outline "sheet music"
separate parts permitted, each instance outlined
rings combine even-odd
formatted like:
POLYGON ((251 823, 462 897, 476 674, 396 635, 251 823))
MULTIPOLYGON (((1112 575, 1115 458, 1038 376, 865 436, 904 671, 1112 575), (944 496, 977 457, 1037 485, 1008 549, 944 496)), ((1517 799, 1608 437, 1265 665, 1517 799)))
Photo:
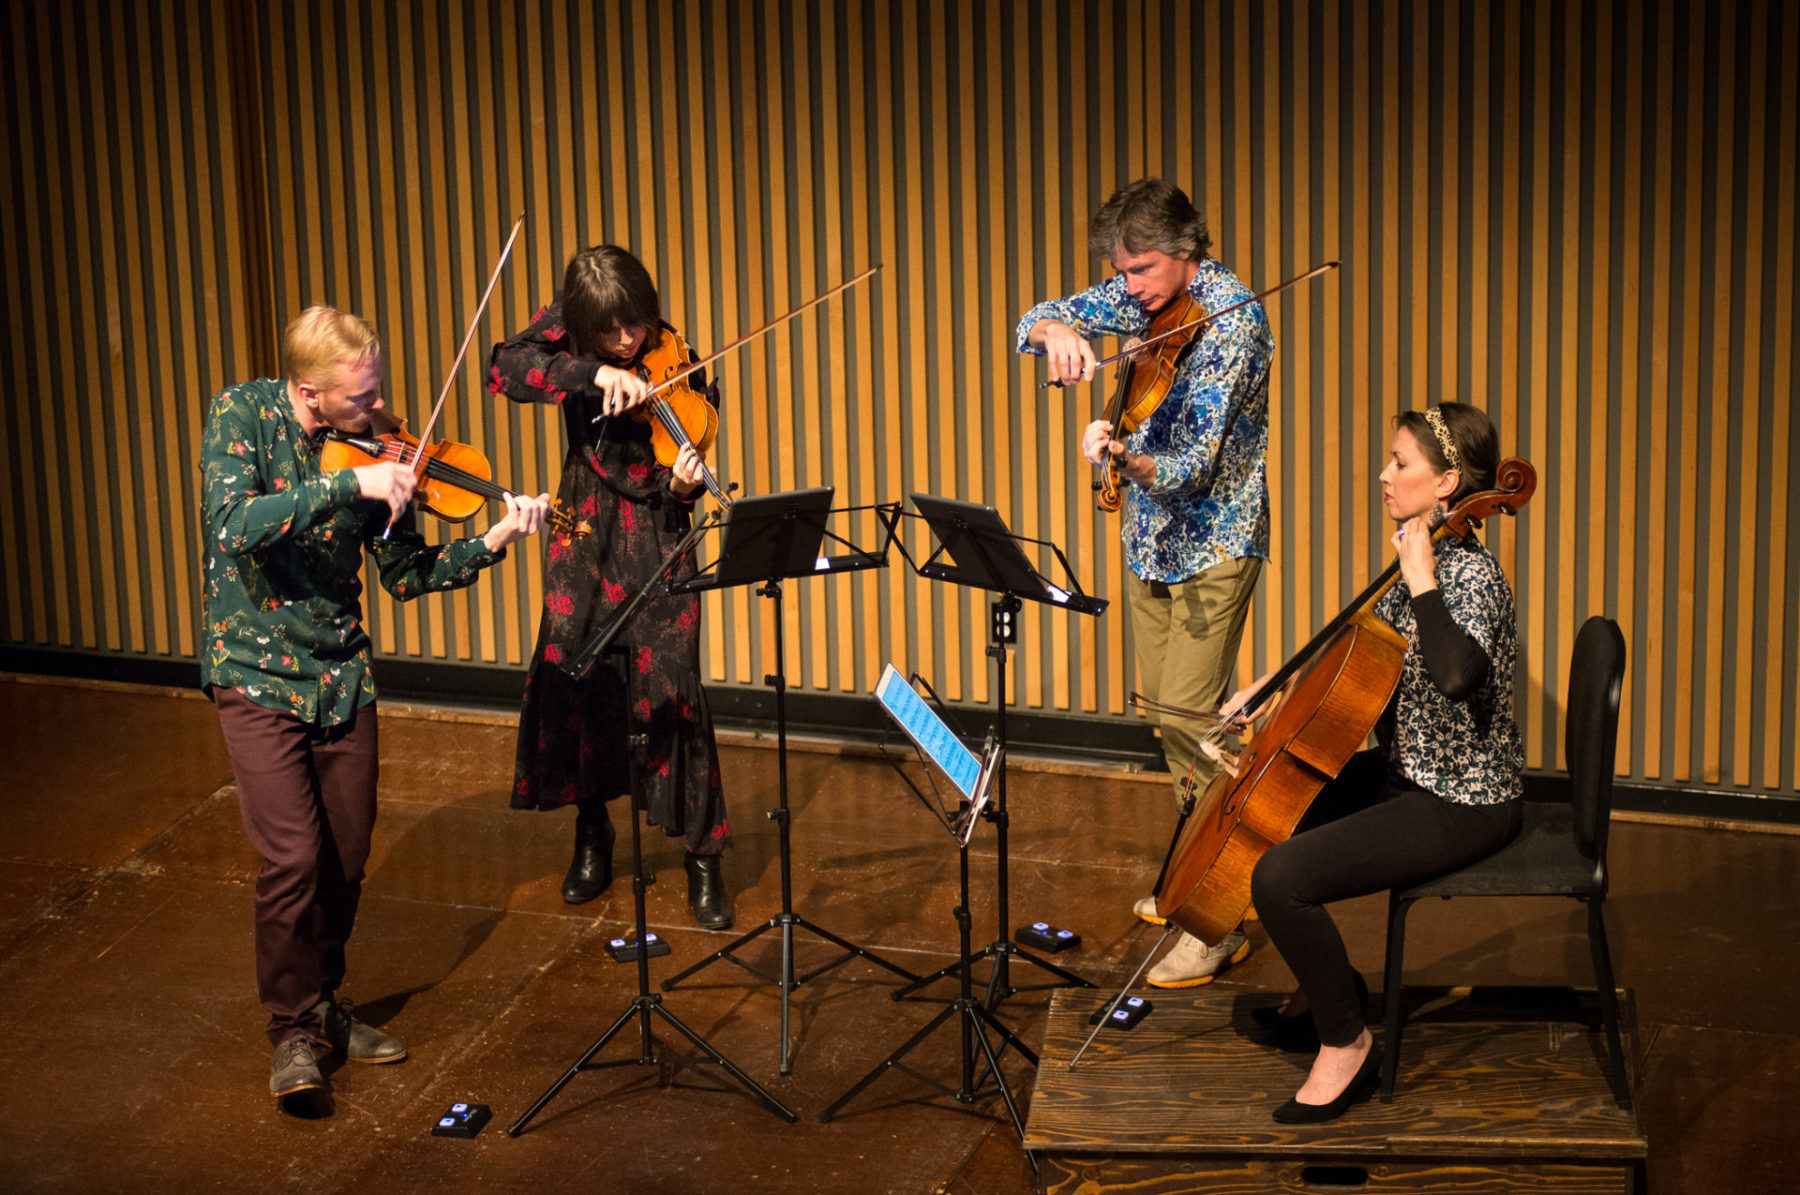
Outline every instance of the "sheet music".
POLYGON ((982 770, 981 759, 967 748, 890 663, 885 669, 874 691, 876 698, 925 755, 937 765, 966 798, 975 793, 982 770))

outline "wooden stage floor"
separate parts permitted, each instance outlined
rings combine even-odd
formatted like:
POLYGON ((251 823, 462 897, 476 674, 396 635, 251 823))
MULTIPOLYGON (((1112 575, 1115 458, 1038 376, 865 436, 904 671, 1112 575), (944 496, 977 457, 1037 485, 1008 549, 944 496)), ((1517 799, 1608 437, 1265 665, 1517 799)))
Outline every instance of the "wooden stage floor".
MULTIPOLYGON (((253 867, 212 708, 196 694, 0 677, 8 778, 0 805, 0 1065, 10 1084, 0 1135, 5 1190, 34 1192, 295 1191, 943 1192, 1013 1195, 1034 1189, 1019 1139, 992 1091, 965 1107, 901 1072, 886 1073, 825 1125, 817 1115, 938 1011, 940 1002, 890 1000, 899 979, 860 960, 831 971, 793 994, 794 1071, 778 1074, 780 992, 733 966, 717 965, 665 998, 673 1011, 800 1115, 785 1125, 713 1067, 622 1067, 579 1075, 517 1140, 502 1131, 630 1002, 636 975, 603 953, 632 912, 628 878, 587 907, 560 903, 573 818, 508 810, 513 718, 385 708, 381 820, 351 959, 350 995, 412 1049, 401 1066, 336 1068, 334 1114, 307 1120, 281 1114, 265 1094, 269 1053, 251 974, 253 867), (440 1110, 465 1098, 491 1104, 495 1119, 474 1141, 430 1136, 440 1110)), ((1614 828, 1610 918, 1619 983, 1635 992, 1642 1124, 1651 1192, 1786 1192, 1800 1156, 1789 1119, 1800 1103, 1799 954, 1791 944, 1800 915, 1800 836, 1624 822, 1614 828)), ((790 753, 795 910, 826 928, 921 973, 954 955, 957 864, 953 844, 886 766, 858 749, 806 744, 790 753)), ((1083 934, 1082 947, 1056 960, 1101 984, 1119 984, 1157 935, 1128 912, 1152 878, 1173 815, 1165 779, 1016 760, 1011 777, 1013 920, 1046 917, 1083 934)), ((1407 954, 1411 984, 1591 984, 1580 909, 1566 901, 1466 901, 1414 910, 1407 954)), ((775 751, 734 737, 721 760, 737 839, 726 865, 739 916, 730 936, 692 928, 676 843, 649 839, 649 920, 675 951, 651 966, 660 981, 778 911, 775 751)), ((1210 989, 1236 1002, 1286 988, 1289 973, 1253 926, 1254 953, 1210 989)), ((1352 958, 1378 988, 1384 904, 1373 897, 1339 907, 1352 958)), ((976 943, 994 938, 992 833, 984 826, 972 851, 976 943)), ((1039 990, 1005 1001, 1000 1015, 1034 1050, 1044 1047, 1050 995, 1039 990)), ((911 1065, 955 1083, 955 1034, 942 1032, 914 1054, 911 1065)), ((1030 1098, 1032 1071, 1009 1050, 1003 1064, 1013 1089, 1030 1098)), ((801 972, 835 953, 801 934, 801 972)), ((776 937, 766 934, 747 954, 774 966, 776 937)), ((635 1030, 598 1059, 636 1056, 635 1030)))

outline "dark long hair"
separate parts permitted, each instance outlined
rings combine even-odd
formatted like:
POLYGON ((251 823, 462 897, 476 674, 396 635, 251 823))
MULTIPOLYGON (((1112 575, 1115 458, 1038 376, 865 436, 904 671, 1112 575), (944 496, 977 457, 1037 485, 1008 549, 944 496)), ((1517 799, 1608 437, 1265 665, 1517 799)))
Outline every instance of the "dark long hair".
POLYGON ((578 251, 566 266, 561 298, 563 320, 577 356, 600 358, 603 335, 616 325, 635 326, 655 330, 661 324, 660 303, 656 288, 644 266, 630 252, 618 246, 603 244, 578 251))

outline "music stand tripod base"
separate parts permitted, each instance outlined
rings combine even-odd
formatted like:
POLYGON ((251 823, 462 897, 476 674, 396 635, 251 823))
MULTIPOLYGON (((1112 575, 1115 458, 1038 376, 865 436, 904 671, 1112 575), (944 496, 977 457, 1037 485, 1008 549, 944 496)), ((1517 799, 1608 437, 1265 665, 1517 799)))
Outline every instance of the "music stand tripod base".
POLYGON ((785 653, 782 580, 885 566, 897 519, 897 504, 876 507, 888 537, 878 552, 859 551, 835 535, 831 537, 852 551, 833 558, 819 555, 834 488, 818 488, 739 499, 727 519, 718 559, 707 570, 671 582, 674 592, 696 592, 751 584, 772 601, 775 671, 764 678, 776 694, 778 807, 766 815, 777 823, 781 908, 774 917, 661 983, 663 991, 674 991, 682 981, 718 962, 729 961, 781 990, 779 1070, 783 1076, 792 1073, 791 994, 797 987, 855 958, 872 962, 913 983, 920 978, 914 973, 798 915, 793 908, 787 744, 785 653), (836 958, 796 978, 794 963, 794 929, 801 928, 842 951, 836 958), (780 932, 780 971, 774 974, 737 956, 739 951, 770 931, 780 932))

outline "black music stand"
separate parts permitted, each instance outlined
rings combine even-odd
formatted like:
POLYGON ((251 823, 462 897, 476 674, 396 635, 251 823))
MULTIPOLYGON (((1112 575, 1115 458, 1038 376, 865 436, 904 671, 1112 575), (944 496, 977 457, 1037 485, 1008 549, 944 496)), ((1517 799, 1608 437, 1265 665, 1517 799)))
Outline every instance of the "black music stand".
MULTIPOLYGON (((899 1069, 966 1105, 973 1103, 987 1074, 992 1075, 1013 1125, 1023 1141, 1025 1130, 1019 1107, 999 1067, 999 1053, 1009 1045, 1034 1066, 1038 1056, 1000 1022, 987 1004, 973 997, 971 964, 961 967, 959 993, 934 1018, 819 1114, 821 1123, 829 1123, 841 1108, 888 1070, 899 1069), (960 1084, 956 1089, 905 1064, 904 1058, 954 1016, 962 1030, 960 1084), (980 1077, 974 1072, 977 1046, 989 1068, 980 1077), (998 1050, 986 1033, 990 1028, 1003 1039, 998 1050)), ((947 817, 932 809, 959 844, 960 903, 953 911, 959 927, 960 954, 965 963, 972 963, 968 844, 1004 764, 1004 748, 991 732, 979 759, 978 774, 956 818, 947 817)), ((914 726, 901 722, 923 753, 929 749, 914 726)), ((890 666, 882 684, 907 685, 890 666)), ((934 733, 948 737, 950 732, 928 711, 925 721, 935 722, 934 733)), ((1039 1169, 1035 1157, 1028 1153, 1034 1172, 1039 1169)), ((922 700, 915 708, 925 710, 922 700)))
MULTIPOLYGON (((918 575, 999 593, 990 608, 990 643, 985 653, 996 662, 996 735, 1003 755, 1006 743, 1006 648, 1017 639, 1017 616, 1025 599, 1089 615, 1099 615, 1109 603, 1082 593, 1062 551, 1053 544, 1013 534, 993 507, 914 492, 911 502, 935 533, 939 545, 922 564, 910 561, 918 575), (1020 548, 1022 542, 1050 548, 1061 565, 1068 588, 1056 586, 1037 572, 1020 548)), ((1004 770, 995 781, 995 798, 985 816, 996 824, 998 938, 975 955, 993 960, 986 1000, 987 1008, 1019 991, 1070 985, 1090 987, 1094 984, 1018 946, 1011 938, 1008 873, 1008 818, 1004 770), (1015 956, 1059 978, 1064 982, 1021 988, 1010 985, 1009 962, 1015 956)), ((959 961, 893 993, 895 999, 973 965, 974 959, 966 954, 959 961)))
MULTIPOLYGON (((658 1058, 651 1030, 652 1014, 660 1016, 778 1115, 792 1124, 798 1117, 662 1004, 662 994, 650 992, 648 966, 650 953, 645 894, 650 882, 643 864, 639 818, 640 785, 636 781, 641 762, 638 751, 633 751, 632 839, 635 918, 635 955, 638 993, 608 1029, 505 1131, 516 1138, 530 1121, 581 1071, 628 1065, 655 1066, 665 1062, 693 1061, 658 1058), (636 1016, 640 1024, 640 1051, 637 1057, 598 1063, 589 1061, 636 1016)), ((585 675, 654 592, 662 590, 666 576, 716 520, 716 513, 696 525, 676 544, 650 581, 628 600, 564 669, 577 677, 585 675)))
POLYGON ((785 702, 785 651, 781 580, 884 567, 899 518, 898 502, 830 511, 833 487, 818 488, 739 499, 727 515, 718 559, 708 568, 670 582, 670 592, 696 592, 752 584, 773 602, 775 670, 763 678, 776 694, 779 805, 765 815, 777 823, 781 910, 761 925, 662 983, 664 991, 718 961, 729 961, 781 988, 780 1074, 791 1074, 790 1008, 792 990, 853 958, 866 959, 914 983, 919 976, 793 912, 785 702), (874 509, 885 530, 881 546, 873 552, 861 550, 826 529, 828 516, 874 509), (797 926, 841 949, 842 954, 796 979, 794 972, 793 935, 797 926), (737 956, 739 950, 773 929, 781 933, 780 973, 769 972, 737 956), (819 555, 826 535, 850 551, 834 556, 819 555))

